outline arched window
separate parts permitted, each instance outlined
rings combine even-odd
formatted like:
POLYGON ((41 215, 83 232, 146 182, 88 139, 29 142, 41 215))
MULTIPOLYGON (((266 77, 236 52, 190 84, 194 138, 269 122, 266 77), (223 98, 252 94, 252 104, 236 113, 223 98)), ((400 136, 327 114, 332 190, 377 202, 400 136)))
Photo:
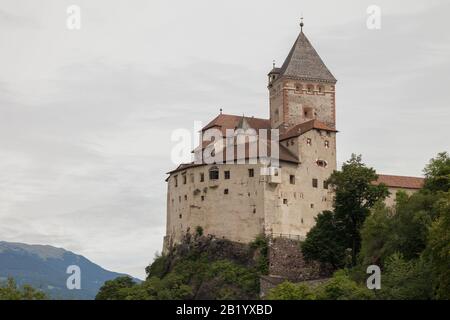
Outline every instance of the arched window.
POLYGON ((218 180, 219 178, 219 171, 218 167, 214 166, 209 169, 209 179, 212 180, 218 180))
POLYGON ((307 88, 307 92, 309 93, 313 93, 313 85, 308 85, 307 88))
POLYGON ((316 164, 320 167, 327 167, 327 161, 318 159, 317 161, 316 159, 316 164))

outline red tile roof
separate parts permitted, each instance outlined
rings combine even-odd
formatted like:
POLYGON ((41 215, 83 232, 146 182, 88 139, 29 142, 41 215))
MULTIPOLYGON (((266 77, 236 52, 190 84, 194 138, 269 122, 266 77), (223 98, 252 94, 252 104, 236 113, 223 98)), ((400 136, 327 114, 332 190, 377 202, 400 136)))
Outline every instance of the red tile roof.
POLYGON ((337 130, 318 120, 313 119, 309 121, 296 125, 290 129, 286 132, 280 135, 280 141, 299 136, 313 129, 324 130, 326 131, 337 132, 337 130))
POLYGON ((417 177, 401 176, 391 175, 387 175, 379 174, 378 180, 373 183, 377 185, 383 182, 386 186, 391 187, 410 189, 421 189, 423 186, 424 182, 424 178, 417 177))
MULTIPOLYGON (((235 129, 243 117, 243 116, 223 114, 220 114, 215 118, 201 130, 204 131, 211 128, 216 127, 220 128, 225 135, 225 129, 235 129)), ((244 117, 250 127, 256 130, 263 129, 269 129, 271 128, 269 119, 265 119, 252 117, 244 117)))

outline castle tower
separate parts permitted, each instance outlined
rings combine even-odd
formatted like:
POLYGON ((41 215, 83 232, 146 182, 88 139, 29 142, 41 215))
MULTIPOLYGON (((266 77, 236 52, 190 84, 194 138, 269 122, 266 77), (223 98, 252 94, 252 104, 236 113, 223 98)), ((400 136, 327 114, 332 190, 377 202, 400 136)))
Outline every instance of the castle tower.
POLYGON ((281 132, 295 125, 314 119, 318 120, 333 128, 336 128, 335 103, 335 83, 337 81, 325 65, 320 57, 309 41, 303 31, 303 21, 301 24, 302 29, 300 33, 281 68, 274 67, 268 75, 269 79, 268 87, 270 95, 270 119, 272 128, 279 128, 281 132))

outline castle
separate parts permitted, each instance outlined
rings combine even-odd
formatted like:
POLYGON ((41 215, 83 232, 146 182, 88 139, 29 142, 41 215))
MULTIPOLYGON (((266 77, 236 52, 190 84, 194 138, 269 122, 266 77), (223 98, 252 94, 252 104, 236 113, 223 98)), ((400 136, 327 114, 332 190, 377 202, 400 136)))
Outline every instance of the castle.
MULTIPOLYGON (((201 229, 203 233, 238 242, 249 243, 261 234, 273 237, 282 237, 301 240, 314 225, 316 215, 323 211, 332 209, 333 193, 326 183, 327 179, 336 168, 336 79, 326 66, 304 33, 301 22, 301 31, 281 68, 273 67, 268 76, 268 87, 270 98, 270 119, 265 119, 224 114, 222 112, 202 129, 203 140, 194 151, 196 161, 182 165, 167 174, 167 222, 164 251, 174 244, 179 243, 187 232, 194 233, 201 229), (253 144, 258 152, 264 147, 268 150, 265 156, 251 151, 253 144), (231 130, 236 133, 232 136, 225 134, 231 130), (215 135, 207 134, 212 130, 216 131, 215 135), (224 152, 228 156, 224 162, 224 152), (239 149, 245 153, 235 152, 239 149), (201 158, 205 153, 209 156, 201 158)), ((422 178, 380 175, 378 183, 386 183, 392 194, 385 202, 392 204, 397 190, 405 190, 410 193, 420 188, 423 182, 422 178)))

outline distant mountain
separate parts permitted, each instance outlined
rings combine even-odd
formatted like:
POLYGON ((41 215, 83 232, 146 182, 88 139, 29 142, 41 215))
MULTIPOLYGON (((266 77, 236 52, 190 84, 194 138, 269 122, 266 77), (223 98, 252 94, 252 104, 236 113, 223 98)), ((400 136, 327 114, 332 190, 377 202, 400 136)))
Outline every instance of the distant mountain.
POLYGON ((106 270, 82 256, 63 249, 54 247, 47 245, 31 245, 19 243, 13 243, 0 241, 0 281, 6 280, 9 277, 13 277, 18 285, 29 284, 44 291, 53 299, 94 299, 99 289, 105 281, 126 275, 106 270), (81 290, 71 290, 67 289, 66 284, 67 278, 71 275, 66 273, 67 267, 71 265, 76 265, 80 267, 81 273, 81 290))

